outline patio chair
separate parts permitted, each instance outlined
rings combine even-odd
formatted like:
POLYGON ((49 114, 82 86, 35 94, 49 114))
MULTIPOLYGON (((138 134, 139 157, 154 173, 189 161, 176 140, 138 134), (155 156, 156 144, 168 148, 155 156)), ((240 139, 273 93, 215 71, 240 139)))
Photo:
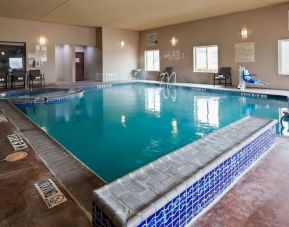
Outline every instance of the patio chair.
POLYGON ((214 86, 216 85, 216 81, 220 82, 219 83, 219 85, 224 85, 226 87, 227 85, 232 86, 231 69, 231 67, 222 67, 220 68, 218 73, 214 74, 214 86))
POLYGON ((13 69, 12 74, 12 88, 19 87, 23 87, 25 88, 27 72, 25 70, 21 69, 13 69))
POLYGON ((0 74, 0 87, 3 88, 7 89, 7 76, 5 72, 6 71, 2 71, 1 69, 0 74))
POLYGON ((41 86, 41 87, 45 86, 45 79, 44 74, 42 74, 40 70, 30 70, 29 73, 29 86, 32 87, 35 85, 41 86))

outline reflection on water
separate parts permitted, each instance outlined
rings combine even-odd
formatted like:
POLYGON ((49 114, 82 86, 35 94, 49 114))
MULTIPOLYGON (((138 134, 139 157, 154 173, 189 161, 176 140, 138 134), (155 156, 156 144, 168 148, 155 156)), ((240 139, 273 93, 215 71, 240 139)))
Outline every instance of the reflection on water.
POLYGON ((171 99, 172 101, 176 101, 177 97, 177 90, 176 86, 165 85, 162 90, 164 100, 165 99, 171 99))
POLYGON ((178 131, 177 122, 174 118, 171 123, 172 127, 172 135, 175 137, 179 136, 178 135, 178 131))
POLYGON ((160 89, 152 88, 147 88, 149 89, 145 89, 145 109, 148 111, 156 112, 160 112, 160 89))
MULTIPOLYGON (((82 98, 62 103, 46 105, 42 104, 22 108, 23 112, 31 118, 41 127, 54 137, 93 170, 107 181, 111 181, 162 156, 203 136, 248 115, 270 118, 280 119, 284 108, 288 108, 287 102, 267 99, 244 97, 240 95, 198 92, 178 87, 166 86, 161 87, 153 85, 128 85, 103 89, 88 89, 82 98)), ((288 135, 288 128, 283 130, 288 135)))
POLYGON ((214 97, 210 98, 206 97, 194 97, 195 106, 196 116, 196 120, 200 122, 201 123, 207 124, 213 127, 219 127, 219 98, 214 97))

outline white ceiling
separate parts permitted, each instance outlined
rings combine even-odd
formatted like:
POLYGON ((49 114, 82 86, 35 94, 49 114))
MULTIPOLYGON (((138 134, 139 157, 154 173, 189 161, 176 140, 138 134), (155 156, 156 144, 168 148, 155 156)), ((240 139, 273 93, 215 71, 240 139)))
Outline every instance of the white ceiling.
POLYGON ((0 16, 5 17, 55 23, 95 27, 102 26, 108 26, 125 29, 136 30, 144 30, 190 21, 222 15, 244 11, 281 3, 289 1, 287 0, 0 0, 0 16))

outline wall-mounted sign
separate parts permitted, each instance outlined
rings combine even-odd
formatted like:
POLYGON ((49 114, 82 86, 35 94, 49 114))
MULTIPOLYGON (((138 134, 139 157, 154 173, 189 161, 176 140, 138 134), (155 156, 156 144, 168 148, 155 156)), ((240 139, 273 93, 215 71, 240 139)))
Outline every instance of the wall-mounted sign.
POLYGON ((182 59, 184 59, 184 53, 181 53, 181 52, 177 50, 178 51, 169 51, 165 52, 164 57, 164 58, 169 60, 170 61, 178 61, 182 59))
POLYGON ((255 62, 255 43, 253 42, 249 42, 251 43, 239 43, 235 44, 235 62, 242 63, 251 62, 255 62))

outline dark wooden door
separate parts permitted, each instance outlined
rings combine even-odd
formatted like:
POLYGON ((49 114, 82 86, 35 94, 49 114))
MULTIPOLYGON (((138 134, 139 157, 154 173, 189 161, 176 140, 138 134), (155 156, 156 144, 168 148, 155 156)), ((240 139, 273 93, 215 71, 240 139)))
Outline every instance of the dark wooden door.
POLYGON ((83 81, 84 79, 84 53, 82 52, 75 52, 75 69, 76 81, 83 81))

